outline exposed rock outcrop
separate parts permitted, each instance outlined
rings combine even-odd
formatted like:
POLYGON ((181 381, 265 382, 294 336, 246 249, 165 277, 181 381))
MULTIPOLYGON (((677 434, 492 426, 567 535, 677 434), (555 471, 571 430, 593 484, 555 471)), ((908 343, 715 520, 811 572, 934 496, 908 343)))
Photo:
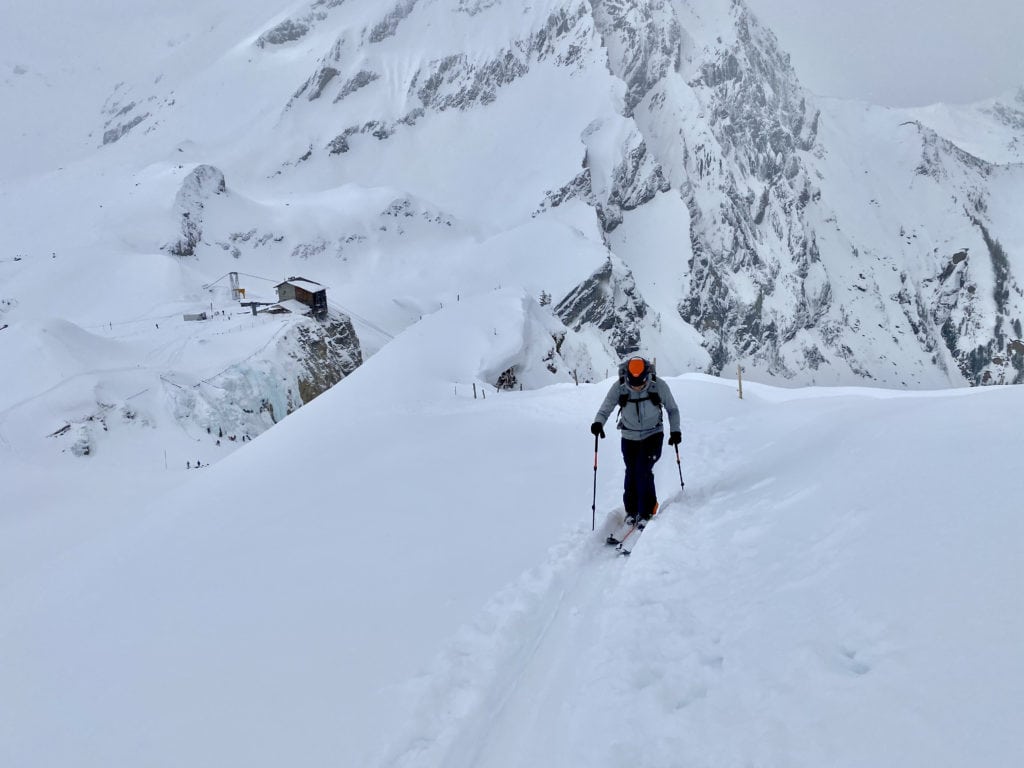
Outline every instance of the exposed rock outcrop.
POLYGON ((181 235, 178 239, 164 246, 167 251, 174 255, 182 257, 192 256, 203 235, 204 208, 212 196, 225 194, 227 190, 224 174, 215 167, 208 165, 198 165, 184 180, 175 198, 174 210, 179 220, 181 235))
POLYGON ((642 333, 642 322, 648 314, 648 307, 637 290, 633 276, 625 266, 610 256, 603 266, 561 300, 555 308, 555 314, 570 328, 577 331, 588 325, 595 327, 606 334, 616 355, 623 358, 640 350, 642 333))

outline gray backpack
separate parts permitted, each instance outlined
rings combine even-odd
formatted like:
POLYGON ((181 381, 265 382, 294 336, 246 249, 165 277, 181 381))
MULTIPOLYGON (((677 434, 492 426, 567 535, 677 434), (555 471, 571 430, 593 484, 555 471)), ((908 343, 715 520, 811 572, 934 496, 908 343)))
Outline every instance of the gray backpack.
MULTIPOLYGON (((619 395, 618 404, 620 411, 630 399, 631 391, 627 382, 628 369, 628 361, 640 356, 634 356, 619 364, 618 368, 619 382, 619 395)), ((648 399, 658 408, 663 407, 658 389, 651 387, 645 396, 634 400, 634 402, 641 402, 648 399)), ((657 383, 655 363, 645 358, 639 358, 644 360, 649 374, 649 380, 652 385, 657 383)))

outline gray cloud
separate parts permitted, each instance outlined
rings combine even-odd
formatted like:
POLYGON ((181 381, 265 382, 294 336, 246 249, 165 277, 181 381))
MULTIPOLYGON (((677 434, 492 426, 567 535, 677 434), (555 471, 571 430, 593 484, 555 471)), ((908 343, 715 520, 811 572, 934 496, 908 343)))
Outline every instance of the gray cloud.
POLYGON ((991 97, 1024 85, 1024 2, 1017 0, 860 0, 747 0, 748 7, 775 32, 783 49, 791 54, 794 67, 804 85, 818 95, 860 99, 887 106, 917 106, 939 102, 967 103, 991 97))

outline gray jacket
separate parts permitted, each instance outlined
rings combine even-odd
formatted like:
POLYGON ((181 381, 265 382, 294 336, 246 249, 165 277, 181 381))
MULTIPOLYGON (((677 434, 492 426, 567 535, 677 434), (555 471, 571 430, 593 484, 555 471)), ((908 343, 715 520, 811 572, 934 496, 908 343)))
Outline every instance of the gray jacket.
POLYGON ((595 421, 604 425, 614 409, 618 406, 621 395, 628 395, 628 401, 620 411, 617 426, 622 432, 622 438, 630 440, 641 440, 663 431, 662 408, 655 405, 650 398, 651 391, 655 390, 669 416, 670 432, 680 432, 680 412, 669 387, 663 380, 655 378, 638 391, 632 389, 625 384, 615 381, 597 412, 595 421))

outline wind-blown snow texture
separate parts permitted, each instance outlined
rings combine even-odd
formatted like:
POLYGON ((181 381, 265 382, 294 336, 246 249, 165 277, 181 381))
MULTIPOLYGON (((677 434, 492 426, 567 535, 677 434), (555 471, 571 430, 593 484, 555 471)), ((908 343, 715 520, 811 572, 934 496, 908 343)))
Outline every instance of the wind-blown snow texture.
POLYGON ((1021 177, 1024 96, 1011 94, 977 105, 898 110, 808 98, 774 38, 738 0, 613 0, 327 0, 133 4, 131 11, 18 0, 0 32, 0 92, 15 119, 0 122, 0 487, 0 763, 14 765, 744 766, 1013 765, 1024 763, 1012 717, 1024 708, 1019 548, 1020 388, 966 389, 1023 379, 1021 177), (627 562, 600 544, 616 517, 622 477, 615 439, 600 444, 597 532, 590 531, 591 420, 619 358, 640 348, 655 356, 684 410, 683 494, 671 452, 656 469, 664 509, 627 562), (249 301, 272 302, 282 279, 298 275, 327 286, 330 320, 252 313, 231 294, 232 271, 249 301), (723 378, 745 367, 745 399, 723 378))
POLYGON ((1019 473, 1008 471, 1024 444, 1005 419, 1022 408, 1020 388, 912 394, 862 389, 782 390, 748 384, 740 401, 732 384, 701 375, 668 378, 683 410, 685 494, 671 452, 656 468, 663 508, 628 561, 601 544, 619 504, 621 469, 614 439, 599 446, 597 532, 590 532, 590 420, 609 382, 473 397, 470 385, 519 338, 522 297, 508 290, 440 312, 402 335, 337 386, 210 470, 158 474, 139 464, 131 488, 117 488, 121 474, 95 470, 38 494, 38 470, 19 461, 5 479, 0 586, 1 748, 5 764, 303 765, 475 766, 1014 765, 1023 757, 1013 724, 1024 698, 1019 548, 1024 533, 1014 500, 1024 492, 1019 473))

